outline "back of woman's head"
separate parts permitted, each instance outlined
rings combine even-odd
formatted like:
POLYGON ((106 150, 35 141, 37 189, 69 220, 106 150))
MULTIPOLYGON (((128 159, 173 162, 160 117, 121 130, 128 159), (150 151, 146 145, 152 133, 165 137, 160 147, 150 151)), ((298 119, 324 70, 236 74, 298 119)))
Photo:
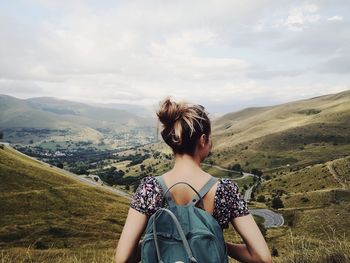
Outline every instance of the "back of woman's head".
POLYGON ((157 114, 159 121, 163 124, 163 128, 161 132, 162 137, 167 144, 171 147, 174 153, 194 155, 198 141, 201 135, 205 134, 208 141, 211 131, 211 127, 207 112, 205 111, 203 106, 199 105, 191 104, 187 102, 179 102, 177 103, 171 100, 170 97, 166 97, 160 104, 157 114))

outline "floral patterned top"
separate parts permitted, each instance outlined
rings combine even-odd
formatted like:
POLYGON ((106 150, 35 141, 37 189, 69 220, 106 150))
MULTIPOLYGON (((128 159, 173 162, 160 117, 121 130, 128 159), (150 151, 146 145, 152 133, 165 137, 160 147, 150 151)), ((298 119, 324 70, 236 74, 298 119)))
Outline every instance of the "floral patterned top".
MULTIPOLYGON (((222 228, 228 228, 230 220, 233 218, 250 214, 245 201, 241 197, 237 183, 230 179, 226 178, 218 178, 219 182, 214 199, 214 207, 213 216, 222 228)), ((157 179, 153 176, 147 176, 142 179, 131 201, 130 206, 131 207, 140 212, 149 216, 156 212, 161 206, 163 191, 157 179)))

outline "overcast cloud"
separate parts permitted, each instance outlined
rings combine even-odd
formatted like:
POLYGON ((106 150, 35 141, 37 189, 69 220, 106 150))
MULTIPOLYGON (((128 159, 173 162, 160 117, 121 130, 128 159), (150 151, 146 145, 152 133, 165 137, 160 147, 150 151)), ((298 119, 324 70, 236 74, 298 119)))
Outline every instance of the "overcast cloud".
POLYGON ((350 89, 350 6, 348 1, 270 1, 266 0, 254 1, 112 1, 16 0, 18 1, 0 1, 0 94, 7 94, 22 98, 48 96, 85 102, 108 103, 127 103, 149 106, 155 105, 166 95, 202 104, 212 113, 224 113, 250 106, 268 105, 350 89))

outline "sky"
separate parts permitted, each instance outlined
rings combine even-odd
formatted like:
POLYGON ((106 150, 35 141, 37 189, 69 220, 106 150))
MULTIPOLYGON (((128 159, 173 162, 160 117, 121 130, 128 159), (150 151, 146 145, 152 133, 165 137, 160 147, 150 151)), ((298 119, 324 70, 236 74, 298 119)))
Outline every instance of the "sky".
POLYGON ((246 107, 271 105, 328 94, 350 89, 350 1, 331 0, 327 1, 268 0, 250 1, 233 0, 199 1, 179 1, 161 0, 157 1, 45 0, 10 1, 0 0, 0 93, 21 98, 39 97, 46 96, 91 103, 125 103, 140 106, 153 107, 166 96, 203 105, 209 113, 221 114, 238 110, 246 107))

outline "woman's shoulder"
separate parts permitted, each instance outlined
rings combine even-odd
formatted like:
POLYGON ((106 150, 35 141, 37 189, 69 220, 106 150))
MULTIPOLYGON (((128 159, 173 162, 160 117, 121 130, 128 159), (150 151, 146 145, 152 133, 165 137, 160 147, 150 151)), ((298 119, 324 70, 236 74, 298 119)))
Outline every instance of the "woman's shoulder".
POLYGON ((223 178, 218 178, 219 183, 218 186, 219 187, 225 188, 233 190, 238 191, 239 187, 238 185, 233 179, 225 177, 221 177, 223 178))
POLYGON ((131 207, 142 213, 149 215, 153 214, 156 210, 161 204, 161 192, 162 190, 157 180, 154 176, 146 176, 141 179, 140 183, 135 192, 130 203, 131 207))
POLYGON ((158 179, 157 181, 156 176, 150 175, 145 177, 144 177, 140 180, 140 184, 158 184, 158 179))
POLYGON ((213 214, 223 228, 228 228, 230 220, 235 217, 241 216, 249 214, 249 212, 246 201, 244 200, 239 191, 239 187, 237 183, 233 179, 229 178, 219 178, 219 183, 216 194, 215 199, 215 213, 213 214))
POLYGON ((216 192, 216 198, 224 199, 226 200, 234 198, 240 197, 239 191, 239 187, 238 185, 233 179, 229 178, 218 178, 219 183, 218 184, 216 192))
POLYGON ((139 186, 137 190, 145 191, 150 193, 151 192, 155 194, 160 193, 162 190, 159 182, 155 176, 146 176, 141 179, 139 186))

